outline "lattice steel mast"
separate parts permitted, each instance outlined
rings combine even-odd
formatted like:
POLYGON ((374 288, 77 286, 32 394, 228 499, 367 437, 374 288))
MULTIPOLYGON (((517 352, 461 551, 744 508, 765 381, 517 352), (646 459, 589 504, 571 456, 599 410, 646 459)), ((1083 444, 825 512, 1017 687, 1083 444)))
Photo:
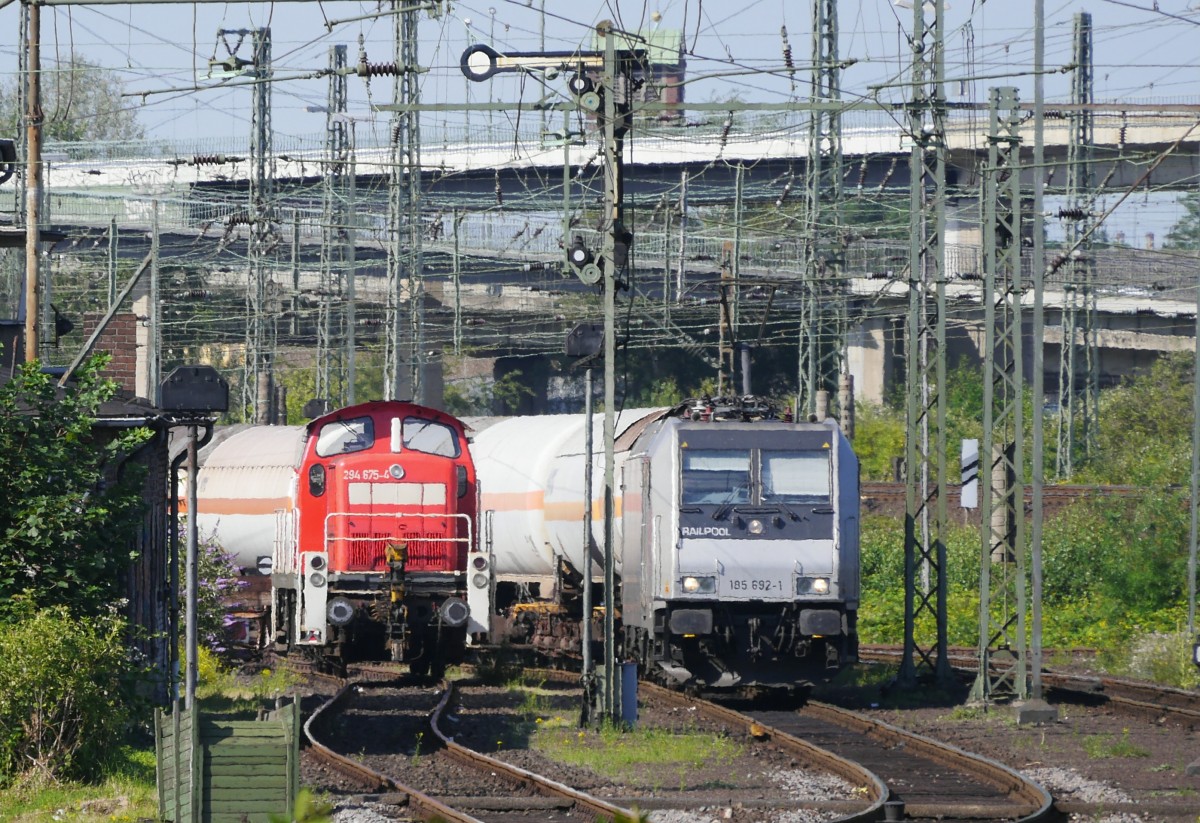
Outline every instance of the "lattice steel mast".
MULTIPOLYGON (((843 241, 840 235, 843 170, 840 111, 814 108, 810 116, 806 173, 806 232, 804 302, 801 312, 799 343, 799 389, 804 407, 810 414, 816 411, 817 391, 836 392, 843 353, 846 322, 846 309, 842 287, 843 241)), ((838 52, 837 0, 812 0, 812 64, 810 86, 811 102, 828 103, 840 100, 840 64, 838 52)))
POLYGON ((355 257, 352 198, 354 182, 351 157, 353 125, 346 116, 348 98, 347 49, 346 45, 335 45, 329 50, 330 72, 326 111, 325 167, 323 182, 322 236, 317 334, 317 352, 316 397, 328 399, 335 409, 353 401, 352 379, 354 342, 353 294, 351 280, 355 257))
POLYGON ((983 391, 983 435, 980 453, 981 515, 981 547, 979 669, 972 693, 974 699, 989 700, 998 697, 1023 697, 1027 696, 1025 556, 1024 375, 1022 349, 1021 203, 1020 176, 1019 102, 1016 88, 1004 87, 991 89, 988 164, 983 176, 985 357, 983 391))
MULTIPOLYGON (((1057 474, 1064 479, 1072 476, 1078 457, 1091 455, 1095 444, 1099 394, 1096 336, 1096 302, 1091 232, 1093 221, 1092 209, 1095 193, 1093 166, 1094 146, 1094 114, 1083 104, 1071 111, 1068 156, 1067 205, 1060 213, 1066 222, 1066 245, 1071 248, 1070 279, 1063 287, 1062 334, 1059 379, 1057 474)), ((1092 29, 1090 13, 1078 13, 1074 21, 1074 64, 1072 102, 1076 104, 1094 103, 1092 29)))
MULTIPOLYGON (((243 391, 244 406, 258 424, 270 422, 277 312, 269 306, 271 275, 267 257, 276 232, 274 222, 275 164, 271 118, 271 32, 268 27, 250 30, 219 30, 218 37, 223 40, 232 35, 243 38, 248 34, 252 37, 252 58, 248 67, 250 76, 256 79, 252 89, 252 110, 249 195, 249 274, 247 288, 247 333, 243 391)), ((235 46, 229 56, 237 62, 235 46)))
POLYGON ((915 2, 911 44, 913 56, 911 98, 907 106, 907 133, 913 144, 910 159, 910 227, 909 300, 906 333, 906 405, 905 648, 899 676, 901 684, 913 685, 919 675, 931 673, 941 682, 952 677, 947 658, 947 612, 946 549, 943 534, 946 522, 945 431, 945 290, 944 239, 946 191, 943 0, 930 3, 915 2), (927 568, 929 586, 919 586, 918 569, 927 568), (927 20, 924 8, 932 4, 932 16, 927 20))
POLYGON ((424 310, 423 257, 422 244, 419 112, 413 109, 420 101, 417 32, 420 11, 440 8, 439 4, 403 6, 402 0, 394 0, 395 26, 395 69, 394 98, 397 106, 392 123, 391 147, 392 171, 389 181, 389 213, 387 337, 385 347, 385 399, 411 398, 421 402, 424 397, 421 371, 424 310))

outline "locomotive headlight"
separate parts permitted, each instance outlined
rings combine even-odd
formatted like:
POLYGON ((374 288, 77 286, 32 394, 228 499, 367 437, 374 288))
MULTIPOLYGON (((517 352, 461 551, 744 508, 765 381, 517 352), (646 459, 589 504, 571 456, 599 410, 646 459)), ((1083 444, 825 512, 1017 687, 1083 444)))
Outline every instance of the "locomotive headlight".
POLYGON ((717 589, 717 581, 715 576, 686 576, 682 578, 681 585, 684 592, 690 594, 702 593, 706 594, 711 593, 715 593, 717 589))
POLYGON ((753 519, 748 524, 748 530, 750 534, 757 535, 761 535, 764 531, 764 525, 762 521, 757 519, 753 519))
POLYGON ((796 593, 799 595, 827 595, 830 590, 830 579, 826 577, 798 577, 796 580, 796 593))
POLYGON ((309 580, 310 584, 315 587, 323 587, 326 583, 326 579, 324 575, 318 572, 315 572, 310 575, 309 580))
POLYGON ((489 582, 487 575, 480 573, 472 575, 472 584, 477 588, 482 589, 487 587, 489 582))

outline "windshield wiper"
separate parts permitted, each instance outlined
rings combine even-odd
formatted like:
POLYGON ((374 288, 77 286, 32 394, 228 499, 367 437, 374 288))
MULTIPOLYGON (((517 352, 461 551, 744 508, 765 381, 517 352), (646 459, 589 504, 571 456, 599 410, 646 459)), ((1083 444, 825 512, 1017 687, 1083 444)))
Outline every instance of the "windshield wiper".
POLYGON ((748 490, 748 486, 738 486, 733 489, 722 504, 713 512, 712 519, 718 521, 723 520, 728 516, 730 509, 740 502, 733 499, 738 496, 743 490, 748 490))
POLYGON ((792 521, 798 521, 802 518, 790 508, 782 498, 775 500, 769 500, 765 498, 763 501, 765 506, 774 507, 786 514, 792 521))

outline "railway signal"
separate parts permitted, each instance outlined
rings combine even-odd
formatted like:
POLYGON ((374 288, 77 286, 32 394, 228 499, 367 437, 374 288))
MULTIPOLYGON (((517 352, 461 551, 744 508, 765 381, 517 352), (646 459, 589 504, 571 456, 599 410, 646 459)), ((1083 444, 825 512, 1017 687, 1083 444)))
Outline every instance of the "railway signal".
POLYGON ((634 67, 648 57, 644 49, 617 48, 618 36, 628 39, 629 34, 618 34, 611 21, 602 21, 595 29, 604 42, 603 51, 577 52, 501 53, 487 45, 473 45, 463 53, 460 64, 465 77, 478 83, 498 73, 539 71, 556 76, 559 71, 573 71, 567 85, 579 108, 596 118, 602 129, 602 150, 605 189, 603 243, 595 262, 586 259, 592 254, 580 243, 568 248, 568 261, 583 283, 601 283, 604 300, 604 433, 605 449, 604 502, 605 613, 604 617, 605 661, 603 680, 603 719, 617 717, 615 662, 615 622, 614 523, 615 497, 615 340, 617 272, 626 265, 633 236, 623 225, 623 142, 630 125, 632 108, 628 93, 621 97, 620 88, 628 89, 634 67))

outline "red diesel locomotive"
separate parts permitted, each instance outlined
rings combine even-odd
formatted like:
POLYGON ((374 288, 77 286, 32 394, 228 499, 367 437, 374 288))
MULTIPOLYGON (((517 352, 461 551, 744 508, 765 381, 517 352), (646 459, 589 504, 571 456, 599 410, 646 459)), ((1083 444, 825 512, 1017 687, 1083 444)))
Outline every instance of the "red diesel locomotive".
POLYGON ((472 627, 467 591, 467 563, 476 552, 478 488, 463 423, 442 412, 408 402, 378 401, 342 408, 301 426, 250 426, 225 436, 205 455, 198 485, 198 520, 244 568, 270 572, 272 631, 277 647, 309 649, 340 660, 386 657, 409 663, 419 673, 458 659, 472 627))

